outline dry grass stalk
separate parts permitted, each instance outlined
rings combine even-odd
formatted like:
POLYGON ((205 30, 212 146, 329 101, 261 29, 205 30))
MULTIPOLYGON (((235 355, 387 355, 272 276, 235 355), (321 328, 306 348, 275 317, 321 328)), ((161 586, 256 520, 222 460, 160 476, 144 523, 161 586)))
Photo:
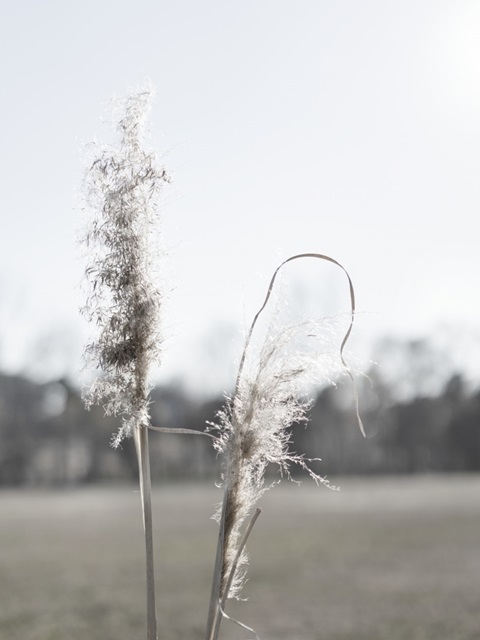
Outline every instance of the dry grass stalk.
POLYGON ((152 99, 152 91, 148 88, 131 93, 118 107, 117 132, 119 136, 119 148, 94 146, 94 155, 85 178, 86 202, 94 214, 84 241, 88 249, 89 262, 85 276, 90 286, 90 294, 83 312, 98 329, 97 336, 86 348, 87 361, 93 361, 102 374, 85 394, 86 404, 102 403, 107 414, 122 416, 122 426, 112 442, 117 447, 125 437, 134 436, 138 461, 146 547, 148 640, 157 640, 153 559, 151 489, 148 440, 149 417, 149 369, 159 358, 159 320, 162 295, 153 281, 155 256, 159 248, 152 243, 152 230, 156 221, 159 196, 163 186, 169 179, 164 169, 158 165, 154 153, 143 148, 143 129, 152 99))
MULTIPOLYGON (((218 437, 214 445, 224 458, 223 475, 224 498, 217 516, 219 523, 219 534, 206 636, 206 640, 217 640, 227 598, 237 597, 243 584, 247 565, 247 558, 244 548, 246 538, 241 538, 241 530, 253 507, 266 490, 265 475, 268 464, 277 465, 282 475, 290 476, 290 465, 299 465, 318 483, 328 484, 327 480, 314 472, 309 466, 310 460, 289 450, 291 424, 306 422, 309 403, 302 399, 302 385, 314 372, 316 362, 302 354, 289 353, 285 356, 284 347, 289 345, 298 331, 310 332, 310 323, 288 328, 274 335, 268 334, 252 372, 247 370, 246 362, 251 358, 251 339, 258 320, 270 298, 277 275, 282 267, 293 260, 315 258, 333 263, 344 271, 348 279, 351 308, 350 324, 340 346, 340 358, 343 370, 353 379, 344 359, 344 348, 352 329, 355 311, 354 289, 349 275, 342 265, 328 256, 315 253, 306 253, 293 256, 282 263, 273 274, 264 303, 255 316, 248 333, 240 364, 233 396, 219 415, 218 437)), ((254 523, 247 526, 246 537, 254 523)), ((359 426, 364 432, 359 416, 359 426)))

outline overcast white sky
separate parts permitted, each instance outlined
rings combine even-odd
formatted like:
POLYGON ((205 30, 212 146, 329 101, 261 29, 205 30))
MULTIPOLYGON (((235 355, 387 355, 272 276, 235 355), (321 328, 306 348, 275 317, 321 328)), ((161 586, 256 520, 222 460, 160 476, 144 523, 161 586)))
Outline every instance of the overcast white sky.
MULTIPOLYGON (((149 78, 158 93, 151 119, 153 143, 175 177, 163 210, 164 237, 170 251, 167 282, 172 289, 166 323, 166 370, 170 376, 186 369, 196 378, 225 355, 224 372, 230 367, 222 336, 231 341, 231 326, 245 328, 260 302, 272 271, 282 259, 295 252, 316 251, 332 255, 348 268, 356 286, 359 314, 356 338, 360 351, 375 335, 421 336, 448 326, 455 351, 461 357, 480 343, 479 249, 480 163, 480 4, 474 0, 254 1, 121 0, 27 1, 4 5, 0 25, 2 93, 0 284, 0 365, 23 370, 29 358, 45 364, 56 359, 74 360, 78 348, 81 263, 75 241, 81 215, 76 210, 81 174, 82 146, 95 136, 110 139, 109 125, 101 122, 108 100, 149 78)), ((327 314, 348 309, 348 292, 342 275, 326 265, 315 265, 319 299, 327 314)))

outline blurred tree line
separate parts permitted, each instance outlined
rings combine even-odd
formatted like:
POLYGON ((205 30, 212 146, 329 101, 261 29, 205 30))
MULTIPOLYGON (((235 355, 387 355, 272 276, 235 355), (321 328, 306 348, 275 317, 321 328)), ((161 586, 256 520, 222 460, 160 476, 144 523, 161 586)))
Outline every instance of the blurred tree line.
MULTIPOLYGON (((321 475, 480 471, 480 390, 471 390, 462 374, 453 373, 438 387, 437 358, 425 342, 417 342, 389 344, 389 358, 397 357, 396 376, 393 380, 376 368, 359 381, 360 407, 368 438, 363 438, 355 421, 351 383, 320 389, 314 397, 308 426, 296 425, 292 428, 292 449, 309 457, 323 459, 312 464, 321 475)), ((105 417, 101 408, 86 412, 78 390, 66 379, 39 385, 24 377, 0 374, 0 486, 35 485, 59 485, 121 480, 138 477, 132 440, 128 441, 117 452, 110 447, 110 440, 118 425, 117 419, 105 417)), ((183 435, 151 433, 151 461, 153 478, 174 479, 213 478, 217 472, 215 452, 208 438, 183 435)), ((203 431, 207 421, 215 421, 215 416, 224 403, 221 396, 208 400, 196 400, 177 386, 155 388, 152 395, 152 425, 175 428, 182 427, 203 431)))

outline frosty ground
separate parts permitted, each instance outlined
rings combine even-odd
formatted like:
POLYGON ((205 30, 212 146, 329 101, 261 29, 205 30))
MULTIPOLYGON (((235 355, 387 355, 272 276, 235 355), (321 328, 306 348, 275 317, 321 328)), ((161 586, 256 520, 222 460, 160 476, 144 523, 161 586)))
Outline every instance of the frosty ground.
MULTIPOLYGON (((251 564, 244 594, 248 601, 230 604, 227 611, 255 629, 263 640, 473 640, 480 634, 480 476, 442 476, 336 479, 342 490, 334 492, 306 481, 300 487, 283 483, 263 496, 263 512, 251 536, 249 547, 251 564)), ((0 638, 11 640, 128 640, 144 638, 144 559, 139 495, 132 486, 53 490, 0 491, 0 638)), ((203 639, 217 533, 216 525, 210 518, 222 493, 211 484, 179 484, 154 487, 154 516, 160 637, 170 640, 203 639)), ((221 636, 225 640, 251 637, 245 631, 226 621, 221 636)))

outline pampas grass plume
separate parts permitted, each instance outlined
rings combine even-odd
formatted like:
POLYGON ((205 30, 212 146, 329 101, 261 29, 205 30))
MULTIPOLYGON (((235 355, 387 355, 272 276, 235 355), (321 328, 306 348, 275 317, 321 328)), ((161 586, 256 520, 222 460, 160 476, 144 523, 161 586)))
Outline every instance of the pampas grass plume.
POLYGON ((84 185, 87 204, 94 214, 84 240, 90 260, 85 272, 91 293, 82 312, 97 327, 97 335, 86 347, 87 360, 95 365, 102 374, 85 394, 86 404, 102 403, 108 415, 122 415, 122 424, 113 442, 116 447, 139 426, 148 426, 149 369, 159 358, 159 325, 162 296, 153 279, 155 272, 154 266, 159 248, 153 245, 152 230, 157 219, 158 200, 164 183, 170 181, 166 171, 158 165, 154 152, 143 149, 144 124, 152 102, 152 91, 148 88, 132 93, 115 105, 118 116, 116 128, 119 139, 119 148, 93 145, 94 157, 87 172, 84 185))

